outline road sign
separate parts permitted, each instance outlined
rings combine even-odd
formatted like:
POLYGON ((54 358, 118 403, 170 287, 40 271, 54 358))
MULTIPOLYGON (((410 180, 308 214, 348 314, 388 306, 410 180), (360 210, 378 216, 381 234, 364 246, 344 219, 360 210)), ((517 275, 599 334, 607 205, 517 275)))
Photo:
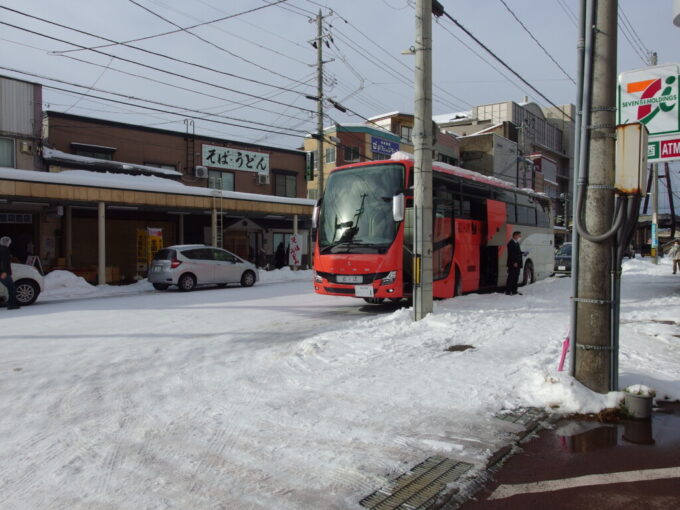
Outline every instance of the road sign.
POLYGON ((680 159, 680 67, 676 63, 623 72, 619 76, 617 120, 619 125, 640 122, 646 126, 649 133, 648 162, 670 161, 680 159))

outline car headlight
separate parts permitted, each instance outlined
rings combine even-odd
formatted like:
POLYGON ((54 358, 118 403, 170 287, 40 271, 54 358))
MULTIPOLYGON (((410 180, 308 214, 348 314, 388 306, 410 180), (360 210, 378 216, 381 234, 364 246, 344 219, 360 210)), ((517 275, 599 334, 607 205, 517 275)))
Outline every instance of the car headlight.
POLYGON ((394 283, 395 283, 397 276, 397 271, 390 271, 387 276, 383 278, 381 282, 381 286, 390 285, 394 283))

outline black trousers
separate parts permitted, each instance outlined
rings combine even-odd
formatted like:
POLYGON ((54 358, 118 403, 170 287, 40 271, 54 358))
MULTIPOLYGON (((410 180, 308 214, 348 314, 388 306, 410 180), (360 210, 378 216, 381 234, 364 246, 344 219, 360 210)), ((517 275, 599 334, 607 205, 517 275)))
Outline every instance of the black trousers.
POLYGON ((506 284, 506 288, 505 290, 506 294, 515 294, 517 293, 520 268, 511 266, 508 269, 508 274, 506 284))

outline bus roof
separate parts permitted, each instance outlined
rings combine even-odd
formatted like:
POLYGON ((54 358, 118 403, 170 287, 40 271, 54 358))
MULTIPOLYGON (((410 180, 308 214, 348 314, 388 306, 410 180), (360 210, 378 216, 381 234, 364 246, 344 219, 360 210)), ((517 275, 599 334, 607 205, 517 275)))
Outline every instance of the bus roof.
MULTIPOLYGON (((533 190, 529 188, 519 188, 506 181, 471 170, 441 162, 433 162, 433 170, 448 174, 453 175, 477 182, 488 184, 492 186, 520 192, 526 194, 534 196, 538 198, 549 199, 549 196, 544 193, 533 190)), ((414 162, 411 154, 400 151, 393 155, 391 160, 384 160, 370 161, 345 165, 332 169, 331 172, 352 167, 368 166, 376 164, 395 163, 400 163, 408 166, 412 166, 414 162)))

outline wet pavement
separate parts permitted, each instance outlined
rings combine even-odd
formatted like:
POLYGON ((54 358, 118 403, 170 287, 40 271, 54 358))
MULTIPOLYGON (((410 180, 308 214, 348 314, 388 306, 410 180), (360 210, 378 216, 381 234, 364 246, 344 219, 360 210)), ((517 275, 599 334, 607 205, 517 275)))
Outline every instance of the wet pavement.
POLYGON ((680 403, 662 403, 655 410, 650 420, 631 420, 610 424, 584 420, 563 420, 554 424, 552 430, 543 430, 535 437, 521 444, 521 451, 509 458, 488 483, 474 498, 458 507, 463 510, 533 509, 570 510, 585 510, 680 509, 680 403))

